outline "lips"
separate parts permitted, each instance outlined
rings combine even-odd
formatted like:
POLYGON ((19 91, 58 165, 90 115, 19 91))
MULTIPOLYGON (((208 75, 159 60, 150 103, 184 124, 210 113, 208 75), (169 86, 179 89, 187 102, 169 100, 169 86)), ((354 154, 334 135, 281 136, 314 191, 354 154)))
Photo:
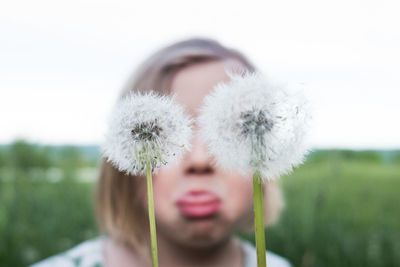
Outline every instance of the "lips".
POLYGON ((199 191, 190 191, 182 196, 178 199, 177 204, 179 211, 185 216, 191 218, 198 219, 205 218, 211 216, 215 214, 220 210, 221 202, 220 198, 213 193, 205 190, 199 191))

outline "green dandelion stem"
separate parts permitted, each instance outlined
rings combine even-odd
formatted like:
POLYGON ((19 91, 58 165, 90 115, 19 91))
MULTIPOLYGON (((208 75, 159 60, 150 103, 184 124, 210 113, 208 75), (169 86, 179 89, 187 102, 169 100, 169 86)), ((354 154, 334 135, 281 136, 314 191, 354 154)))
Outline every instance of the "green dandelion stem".
POLYGON ((261 174, 257 169, 253 175, 253 186, 254 208, 254 215, 255 237, 256 243, 257 259, 258 267, 266 267, 266 251, 265 234, 263 214, 263 202, 262 185, 261 174))
POLYGON ((153 190, 152 185, 152 178, 151 167, 149 163, 146 168, 147 180, 147 186, 148 206, 148 210, 150 229, 151 246, 152 264, 153 267, 158 267, 158 252, 157 247, 156 228, 154 210, 153 190))

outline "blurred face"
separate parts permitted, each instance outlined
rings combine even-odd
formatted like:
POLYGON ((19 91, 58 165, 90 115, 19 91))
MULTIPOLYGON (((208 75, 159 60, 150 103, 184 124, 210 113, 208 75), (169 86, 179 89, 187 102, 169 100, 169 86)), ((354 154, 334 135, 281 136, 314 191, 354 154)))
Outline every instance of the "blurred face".
MULTIPOLYGON (((186 154, 181 161, 163 168, 154 176, 153 183, 156 221, 158 230, 157 235, 172 242, 191 247, 205 247, 217 244, 223 241, 232 234, 233 229, 249 223, 248 221, 252 213, 252 183, 250 177, 244 177, 237 173, 224 171, 214 166, 213 159, 208 156, 207 147, 199 135, 197 125, 195 124, 191 151, 186 154)), ((187 67, 177 73, 172 82, 172 93, 176 94, 178 102, 185 107, 187 112, 196 118, 204 97, 212 91, 213 86, 220 82, 229 80, 224 69, 229 63, 218 61, 202 63, 187 67)))

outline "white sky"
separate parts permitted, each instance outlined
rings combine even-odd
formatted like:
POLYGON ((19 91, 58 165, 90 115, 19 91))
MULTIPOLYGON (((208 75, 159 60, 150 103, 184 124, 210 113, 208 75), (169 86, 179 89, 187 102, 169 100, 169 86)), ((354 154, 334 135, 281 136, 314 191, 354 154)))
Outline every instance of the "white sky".
POLYGON ((26 138, 31 141, 49 144, 97 144, 102 141, 107 115, 127 77, 142 60, 156 50, 174 41, 197 36, 214 38, 226 45, 243 51, 262 71, 279 80, 291 84, 303 84, 315 108, 315 121, 311 139, 315 147, 360 148, 400 148, 400 74, 400 5, 398 1, 361 1, 354 0, 318 1, 251 1, 214 0, 192 1, 121 1, 77 0, 61 1, 39 0, 34 1, 2 0, 0 4, 0 143, 6 143, 18 138, 26 138))

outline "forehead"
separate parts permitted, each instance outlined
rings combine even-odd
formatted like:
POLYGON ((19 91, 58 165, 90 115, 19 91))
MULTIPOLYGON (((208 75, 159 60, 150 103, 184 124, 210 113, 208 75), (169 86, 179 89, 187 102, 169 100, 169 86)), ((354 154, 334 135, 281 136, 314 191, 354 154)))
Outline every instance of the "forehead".
POLYGON ((212 91, 213 87, 220 82, 225 82, 229 81, 229 77, 225 71, 232 63, 221 61, 211 61, 209 62, 199 63, 184 68, 175 75, 172 81, 171 88, 171 92, 175 94, 177 102, 181 104, 185 107, 187 112, 194 116, 197 116, 197 110, 201 107, 204 97, 212 91))

